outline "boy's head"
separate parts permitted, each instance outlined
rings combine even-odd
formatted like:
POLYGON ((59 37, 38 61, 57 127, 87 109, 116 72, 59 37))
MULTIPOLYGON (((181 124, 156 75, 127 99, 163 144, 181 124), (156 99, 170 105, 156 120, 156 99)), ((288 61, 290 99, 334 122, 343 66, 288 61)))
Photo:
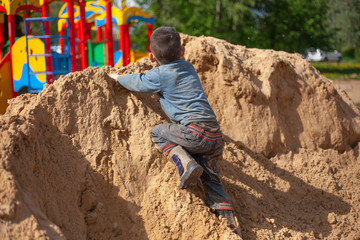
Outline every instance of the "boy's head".
POLYGON ((170 62, 175 61, 180 59, 183 53, 183 49, 181 45, 180 36, 178 32, 174 28, 163 26, 156 29, 152 34, 150 40, 150 48, 151 50, 150 57, 151 61, 156 60, 161 64, 165 64, 170 62), (155 59, 152 59, 153 56, 155 59))

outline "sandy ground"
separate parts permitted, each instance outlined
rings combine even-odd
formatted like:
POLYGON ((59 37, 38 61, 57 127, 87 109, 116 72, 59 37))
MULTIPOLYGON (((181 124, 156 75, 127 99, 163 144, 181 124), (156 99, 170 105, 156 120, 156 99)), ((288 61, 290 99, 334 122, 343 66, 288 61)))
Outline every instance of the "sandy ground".
POLYGON ((360 103, 360 79, 358 80, 334 80, 334 84, 340 87, 340 89, 344 90, 355 103, 360 103))
MULTIPOLYGON (((200 181, 196 189, 178 190, 179 180, 175 166, 153 146, 149 132, 154 125, 168 121, 161 108, 156 94, 134 93, 122 88, 109 77, 107 73, 116 72, 120 74, 145 72, 154 67, 147 58, 126 67, 95 67, 63 76, 36 95, 26 94, 11 100, 7 111, 0 118, 0 239, 124 239, 157 240, 162 239, 197 240, 240 239, 209 210, 200 181)), ((226 140, 223 158, 218 164, 221 170, 221 179, 232 201, 245 239, 360 239, 360 111, 345 91, 323 76, 298 54, 249 48, 233 45, 215 38, 182 35, 182 42, 186 49, 184 58, 192 63, 198 73, 209 101, 215 112, 226 140)))

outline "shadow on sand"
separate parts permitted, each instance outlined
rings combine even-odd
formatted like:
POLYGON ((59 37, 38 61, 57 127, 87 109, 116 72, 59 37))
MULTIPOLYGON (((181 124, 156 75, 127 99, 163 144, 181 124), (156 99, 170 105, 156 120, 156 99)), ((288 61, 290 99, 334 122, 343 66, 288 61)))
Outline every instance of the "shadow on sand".
MULTIPOLYGON (((226 136, 226 141, 234 144, 245 152, 250 158, 256 162, 271 174, 287 182, 290 187, 286 192, 275 189, 268 183, 246 174, 242 170, 244 167, 240 161, 231 163, 225 160, 223 164, 225 169, 233 169, 232 174, 226 177, 238 180, 261 195, 261 199, 256 197, 237 185, 226 186, 229 182, 224 182, 225 187, 232 190, 229 193, 233 200, 237 215, 241 217, 241 223, 244 233, 245 239, 256 239, 256 237, 250 229, 269 229, 275 232, 284 228, 291 229, 298 232, 313 232, 316 238, 322 238, 326 237, 331 233, 332 227, 328 220, 328 214, 343 215, 349 213, 352 206, 339 197, 323 190, 310 185, 286 170, 280 168, 270 160, 260 154, 254 152, 245 146, 241 142, 235 141, 226 136), (270 222, 265 219, 272 219, 270 222)), ((232 152, 236 157, 236 152, 228 146, 228 150, 232 152)), ((289 232, 287 237, 292 238, 289 232)))

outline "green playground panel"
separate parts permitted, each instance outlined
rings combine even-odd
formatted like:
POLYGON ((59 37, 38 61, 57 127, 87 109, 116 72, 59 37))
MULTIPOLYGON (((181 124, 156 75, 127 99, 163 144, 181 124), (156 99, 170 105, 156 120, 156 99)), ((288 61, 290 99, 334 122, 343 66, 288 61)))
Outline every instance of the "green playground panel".
POLYGON ((88 56, 89 66, 100 66, 100 67, 104 66, 104 43, 88 43, 88 56))

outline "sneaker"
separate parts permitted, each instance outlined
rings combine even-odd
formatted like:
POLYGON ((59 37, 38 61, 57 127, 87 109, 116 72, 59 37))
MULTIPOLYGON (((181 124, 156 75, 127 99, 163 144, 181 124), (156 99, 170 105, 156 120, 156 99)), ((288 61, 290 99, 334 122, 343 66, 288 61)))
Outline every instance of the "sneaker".
POLYGON ((221 216, 226 219, 228 227, 236 234, 242 238, 242 236, 240 226, 237 219, 232 210, 219 210, 219 209, 215 211, 221 216))
POLYGON ((190 187, 192 185, 196 184, 203 172, 203 169, 196 161, 184 148, 180 146, 175 146, 171 151, 168 156, 173 161, 176 166, 177 167, 180 179, 180 183, 179 188, 181 189, 190 187))
POLYGON ((203 172, 203 169, 199 164, 198 165, 194 159, 190 167, 189 166, 187 170, 180 178, 180 182, 179 189, 189 188, 191 186, 196 185, 201 176, 203 172))

